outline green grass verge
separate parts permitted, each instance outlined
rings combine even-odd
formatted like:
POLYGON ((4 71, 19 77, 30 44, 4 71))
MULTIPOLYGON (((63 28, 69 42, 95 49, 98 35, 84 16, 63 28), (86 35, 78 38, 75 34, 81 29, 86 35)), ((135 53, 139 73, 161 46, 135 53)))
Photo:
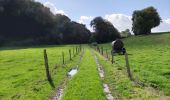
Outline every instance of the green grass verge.
POLYGON ((71 79, 67 85, 65 90, 64 93, 62 100, 104 100, 106 99, 104 94, 103 91, 102 82, 100 80, 97 69, 95 60, 94 59, 90 50, 90 49, 87 48, 85 52, 84 59, 83 57, 82 62, 79 67, 78 73, 71 79))

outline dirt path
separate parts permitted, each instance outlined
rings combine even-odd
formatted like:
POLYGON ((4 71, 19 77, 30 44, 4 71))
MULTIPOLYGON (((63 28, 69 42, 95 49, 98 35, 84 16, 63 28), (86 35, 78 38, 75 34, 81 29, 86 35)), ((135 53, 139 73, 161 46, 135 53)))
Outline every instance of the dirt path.
MULTIPOLYGON (((50 100, 61 100, 62 96, 63 96, 64 90, 66 86, 66 83, 73 77, 66 75, 63 81, 58 88, 57 88, 55 93, 51 95, 53 96, 50 97, 50 100)), ((84 48, 80 56, 80 59, 77 64, 77 66, 78 68, 80 64, 84 55, 84 48)))
MULTIPOLYGON (((95 59, 97 66, 97 70, 98 68, 99 75, 102 81, 103 80, 104 80, 105 75, 104 77, 104 71, 102 65, 100 64, 98 59, 95 53, 94 52, 93 50, 92 53, 95 59)), ((107 100, 114 100, 114 97, 113 97, 109 88, 108 84, 104 83, 103 84, 103 88, 104 92, 106 95, 107 100)))

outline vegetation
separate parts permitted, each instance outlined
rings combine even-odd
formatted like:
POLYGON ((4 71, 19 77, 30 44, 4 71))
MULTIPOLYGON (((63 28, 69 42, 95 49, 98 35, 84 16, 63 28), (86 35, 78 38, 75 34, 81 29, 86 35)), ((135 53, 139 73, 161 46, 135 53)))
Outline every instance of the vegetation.
MULTIPOLYGON (((79 67, 78 72, 71 80, 67 81, 65 90, 62 99, 64 100, 71 99, 75 100, 84 99, 98 99, 105 100, 106 98, 103 92, 102 82, 107 83, 109 86, 112 94, 115 98, 122 99, 136 99, 140 98, 145 100, 146 99, 157 99, 163 95, 170 96, 170 92, 169 89, 170 85, 169 74, 170 67, 169 66, 169 55, 170 33, 165 34, 142 36, 132 36, 123 40, 128 53, 130 65, 134 79, 144 84, 144 86, 140 86, 135 84, 135 82, 129 80, 126 71, 125 63, 123 55, 115 55, 114 58, 115 63, 112 65, 110 61, 106 61, 104 57, 96 53, 100 63, 103 67, 105 73, 105 77, 103 81, 100 80, 96 67, 96 63, 92 54, 90 48, 86 47, 85 54, 79 67)), ((36 100, 48 99, 51 94, 54 90, 50 85, 46 79, 43 55, 43 48, 47 48, 47 51, 49 60, 50 70, 55 87, 56 88, 60 86, 66 76, 67 72, 79 62, 79 56, 74 57, 70 62, 69 55, 65 55, 66 61, 66 65, 62 65, 61 53, 63 50, 65 54, 68 54, 68 50, 75 45, 66 45, 64 46, 52 46, 21 48, 2 48, 0 51, 0 67, 0 99, 6 100, 13 99, 21 100, 26 99, 31 99, 29 100, 38 99, 36 100)), ((111 42, 106 44, 100 44, 104 49, 111 50, 111 42)))
POLYGON ((120 35, 122 38, 126 38, 131 36, 130 30, 129 29, 125 29, 127 30, 121 32, 120 35))
POLYGON ((105 59, 105 58, 98 53, 96 53, 99 59, 99 60, 103 67, 105 73, 105 77, 104 82, 108 84, 110 88, 111 92, 114 97, 115 98, 119 100, 127 100, 131 99, 138 100, 140 98, 142 100, 157 100, 160 96, 161 93, 156 91, 153 91, 153 89, 149 87, 142 87, 136 84, 132 81, 130 81, 127 75, 126 70, 124 66, 120 66, 118 63, 114 64, 111 64, 111 62, 106 60, 105 59))
POLYGON ((104 93, 103 94, 103 89, 102 84, 99 77, 98 72, 96 69, 96 63, 92 54, 92 53, 89 48, 88 48, 85 53, 84 57, 80 66, 79 67, 78 73, 73 77, 67 85, 65 91, 64 90, 64 95, 62 99, 65 100, 104 100, 106 99, 104 93))
MULTIPOLYGON (((152 28, 157 26, 161 23, 161 19, 156 9, 152 7, 149 7, 142 10, 135 10, 132 17, 133 24, 132 31, 137 35, 147 34, 147 36, 132 36, 130 37, 130 31, 128 29, 119 34, 118 30, 109 22, 101 17, 97 17, 92 20, 90 24, 94 30, 93 34, 88 30, 85 25, 72 21, 69 17, 59 14, 54 15, 50 10, 42 4, 33 0, 0 0, 0 46, 26 46, 24 47, 4 47, 0 49, 0 100, 37 100, 48 99, 56 89, 62 85, 66 85, 64 91, 62 98, 64 100, 106 100, 106 95, 103 90, 103 82, 109 85, 112 95, 116 98, 124 100, 133 99, 141 99, 145 100, 150 99, 158 99, 158 98, 166 95, 169 100, 170 98, 170 57, 169 59, 170 51, 170 33, 150 35, 152 28), (103 46, 102 51, 107 49, 104 55, 112 50, 112 43, 100 44, 97 43, 101 43, 110 42, 114 40, 118 40, 114 44, 113 50, 117 51, 121 51, 124 45, 126 49, 129 57, 130 65, 134 81, 129 80, 127 75, 125 66, 124 55, 115 54, 114 59, 115 63, 113 64, 98 53, 94 52, 97 55, 99 62, 103 67, 105 78, 101 80, 98 73, 97 68, 92 49, 86 46, 85 54, 80 62, 80 53, 72 59, 69 58, 69 50, 73 50, 74 45, 61 45, 57 46, 52 44, 80 44, 92 42, 92 46, 103 46), (46 48, 48 56, 50 73, 52 77, 52 81, 50 84, 46 78, 43 53, 43 48, 46 48), (78 73, 69 80, 67 77, 67 73, 79 63, 78 73), (32 45, 45 45, 47 44, 52 46, 25 47, 32 45), (62 54, 65 54, 65 63, 63 65, 62 54), (124 43, 117 39, 122 37, 129 37, 122 40, 124 43), (136 82, 142 83, 142 85, 136 84, 136 82)), ((74 53, 78 49, 74 49, 74 53)))
POLYGON ((135 35, 148 34, 152 33, 151 32, 151 29, 159 25, 161 20, 161 19, 157 11, 154 7, 150 7, 146 8, 142 10, 137 10, 133 12, 132 19, 133 23, 132 24, 132 31, 133 31, 135 35))
MULTIPOLYGON (((164 34, 143 36, 133 36, 129 38, 123 39, 126 49, 129 55, 129 60, 133 76, 135 77, 135 80, 139 80, 147 86, 150 86, 156 89, 164 92, 164 94, 170 96, 170 89, 169 91, 170 83, 169 76, 170 74, 169 69, 170 71, 169 62, 170 61, 169 57, 170 51, 169 53, 170 46, 169 48, 170 40, 170 33, 168 33, 164 34)), ((119 69, 125 69, 124 64, 125 66, 124 56, 120 55, 116 55, 114 58, 116 63, 115 64, 118 68, 119 69)), ((111 43, 107 44, 102 44, 103 48, 111 50, 111 43)))
POLYGON ((93 19, 90 24, 93 28, 95 32, 94 32, 92 36, 94 36, 94 37, 96 41, 97 42, 99 43, 110 42, 118 38, 120 38, 120 35, 118 31, 110 22, 106 20, 101 17, 97 17, 93 19))
POLYGON ((36 2, 32 0, 1 0, 0 3, 0 45, 32 45, 47 44, 51 44, 76 43, 88 43, 90 36, 91 35, 89 30, 83 25, 70 20, 67 16, 58 14, 56 15, 55 16, 52 12, 51 13, 49 8, 45 7, 43 4, 36 2))
POLYGON ((37 100, 48 99, 51 94, 55 89, 52 88, 46 78, 43 54, 43 48, 46 48, 49 60, 50 72, 56 89, 59 86, 64 79, 67 73, 73 66, 77 65, 78 62, 80 58, 80 56, 75 56, 73 60, 71 62, 69 59, 69 54, 68 49, 69 49, 76 45, 66 45, 64 46, 46 46, 42 47, 26 48, 17 48, 19 49, 13 48, 5 48, 0 50, 0 57, 1 55, 0 62, 0 91, 0 99, 3 100, 12 100, 10 99, 17 100, 37 100), (62 61, 61 57, 63 51, 65 54, 65 59, 66 63, 63 67, 62 62, 62 61))

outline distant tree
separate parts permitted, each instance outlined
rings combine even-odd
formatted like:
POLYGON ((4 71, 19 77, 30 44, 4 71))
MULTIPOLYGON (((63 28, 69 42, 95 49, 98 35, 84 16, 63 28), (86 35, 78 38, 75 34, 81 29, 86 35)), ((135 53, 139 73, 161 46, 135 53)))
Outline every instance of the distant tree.
POLYGON ((90 24, 93 28, 95 32, 94 37, 95 37, 97 42, 100 43, 109 42, 114 40, 121 37, 120 36, 120 35, 118 31, 110 22, 106 20, 101 17, 97 17, 93 19, 90 24))
POLYGON ((66 44, 71 43, 78 43, 76 44, 81 43, 88 43, 89 41, 89 40, 91 33, 85 26, 86 25, 80 24, 79 23, 72 21, 74 22, 66 23, 62 32, 63 32, 64 39, 63 37, 63 39, 64 43, 68 43, 66 44))
POLYGON ((151 29, 159 25, 161 21, 161 19, 157 11, 154 7, 150 7, 146 8, 142 10, 137 10, 133 12, 132 19, 133 22, 132 27, 132 31, 133 31, 135 35, 148 34, 152 33, 151 32, 151 29))
POLYGON ((131 36, 130 30, 129 29, 125 29, 127 30, 120 32, 121 37, 124 38, 131 36))
POLYGON ((89 42, 90 43, 96 42, 95 35, 97 33, 93 32, 92 32, 90 37, 89 42))

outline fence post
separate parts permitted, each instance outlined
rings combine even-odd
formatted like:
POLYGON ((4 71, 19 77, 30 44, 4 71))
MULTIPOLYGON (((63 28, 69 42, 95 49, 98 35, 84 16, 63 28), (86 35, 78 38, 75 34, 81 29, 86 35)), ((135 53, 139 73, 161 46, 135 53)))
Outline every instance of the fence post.
POLYGON ((73 57, 74 55, 74 46, 73 48, 73 57))
POLYGON ((100 52, 100 47, 99 46, 97 47, 99 54, 100 52))
POLYGON ((82 47, 80 43, 80 51, 82 51, 82 47))
POLYGON ((77 53, 77 45, 76 47, 76 55, 77 53))
POLYGON ((125 51, 125 58, 127 70, 128 76, 130 79, 131 80, 133 80, 130 68, 128 57, 128 55, 125 51))
POLYGON ((111 59, 112 57, 111 61, 113 65, 114 62, 114 57, 112 49, 111 51, 111 59))
POLYGON ((71 49, 69 49, 69 53, 70 59, 71 61, 71 49))
POLYGON ((64 52, 62 52, 62 59, 64 65, 65 63, 64 56, 64 52))
POLYGON ((108 58, 108 53, 106 48, 106 58, 108 58))
POLYGON ((48 81, 52 81, 51 76, 49 71, 48 58, 47 53, 45 48, 44 51, 44 60, 46 72, 46 76, 48 81))
POLYGON ((101 53, 103 56, 103 47, 101 47, 101 53))

